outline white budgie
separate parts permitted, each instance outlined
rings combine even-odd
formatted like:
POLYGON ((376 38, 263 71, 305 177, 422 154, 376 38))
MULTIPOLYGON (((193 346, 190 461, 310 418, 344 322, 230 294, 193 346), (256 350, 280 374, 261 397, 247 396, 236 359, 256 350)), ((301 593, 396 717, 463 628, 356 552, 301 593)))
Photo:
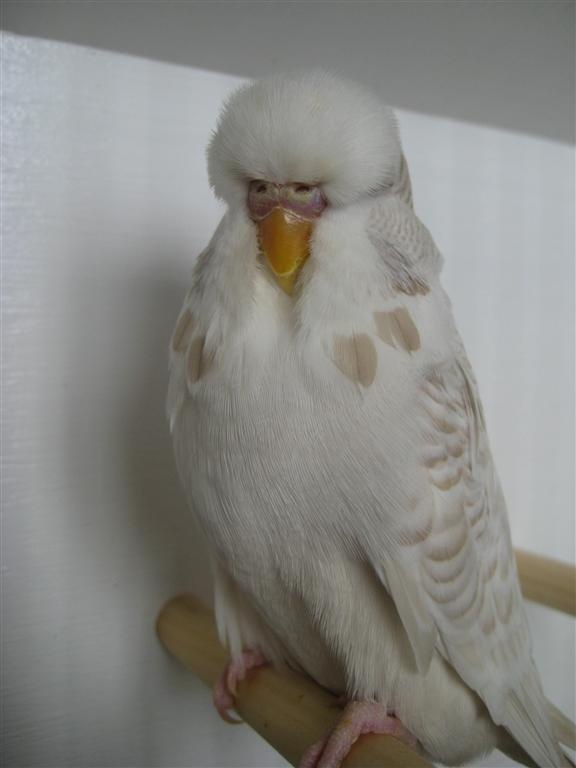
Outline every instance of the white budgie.
POLYGON ((172 339, 168 409, 179 472, 193 510, 205 532, 214 562, 216 621, 233 659, 214 694, 222 715, 234 704, 235 683, 249 668, 265 662, 291 665, 348 701, 344 723, 303 757, 302 766, 337 767, 360 732, 386 732, 404 739, 435 760, 455 766, 497 747, 532 766, 569 766, 558 740, 570 741, 570 724, 545 698, 531 654, 530 636, 518 582, 504 500, 491 456, 476 384, 439 277, 443 261, 430 235, 413 211, 409 177, 393 112, 362 87, 317 71, 293 76, 276 76, 239 89, 228 101, 208 150, 210 183, 229 208, 198 262, 172 339))

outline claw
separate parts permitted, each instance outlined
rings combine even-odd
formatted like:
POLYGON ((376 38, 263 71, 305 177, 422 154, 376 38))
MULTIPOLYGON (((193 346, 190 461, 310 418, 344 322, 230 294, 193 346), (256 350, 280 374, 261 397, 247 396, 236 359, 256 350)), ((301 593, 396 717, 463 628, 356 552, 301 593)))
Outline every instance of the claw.
POLYGON ((236 718, 229 714, 229 710, 233 708, 235 703, 234 698, 229 692, 224 681, 224 676, 221 676, 214 688, 213 693, 213 698, 214 704, 221 718, 226 722, 230 724, 239 724, 243 722, 241 719, 236 718))
POLYGON ((235 673, 230 666, 227 671, 226 680, 227 687, 228 691, 234 699, 237 695, 237 691, 238 679, 243 680, 246 673, 235 673))
POLYGON ((224 721, 231 724, 239 724, 243 721, 230 715, 230 710, 234 708, 237 691, 238 683, 245 679, 247 673, 251 670, 267 663, 260 651, 247 650, 243 652, 241 658, 229 661, 213 689, 213 698, 214 704, 219 714, 224 721))
POLYGON ((304 754, 299 764, 298 768, 316 768, 316 767, 328 741, 328 737, 325 738, 311 746, 304 754))

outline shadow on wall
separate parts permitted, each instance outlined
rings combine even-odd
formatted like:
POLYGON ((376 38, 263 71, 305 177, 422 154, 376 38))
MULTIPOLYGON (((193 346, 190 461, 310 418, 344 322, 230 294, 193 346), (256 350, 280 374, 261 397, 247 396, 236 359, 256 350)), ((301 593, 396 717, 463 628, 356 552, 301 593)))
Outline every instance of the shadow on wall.
POLYGON ((10 2, 3 3, 3 25, 7 30, 24 35, 64 41, 193 67, 252 78, 287 69, 320 66, 332 69, 376 88, 389 103, 405 109, 545 136, 565 142, 574 142, 574 3, 566 0, 521 3, 511 0, 489 3, 448 0, 441 2, 357 2, 267 3, 245 0, 241 2, 159 2, 100 3, 10 2))

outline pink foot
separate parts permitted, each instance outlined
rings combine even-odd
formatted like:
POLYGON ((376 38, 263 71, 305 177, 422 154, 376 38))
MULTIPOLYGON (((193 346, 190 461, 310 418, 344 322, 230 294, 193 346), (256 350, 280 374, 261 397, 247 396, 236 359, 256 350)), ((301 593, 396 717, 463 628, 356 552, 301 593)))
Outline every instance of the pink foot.
POLYGON ((413 748, 416 746, 417 741, 413 735, 409 733, 399 720, 387 711, 380 703, 354 701, 347 705, 341 718, 332 732, 325 738, 308 749, 302 757, 299 768, 339 768, 353 745, 361 735, 370 733, 391 735, 413 748))
POLYGON ((250 670, 266 664, 266 660, 259 650, 247 650, 242 652, 242 657, 228 662, 213 690, 213 700, 216 708, 222 719, 229 723, 237 724, 243 721, 235 718, 228 713, 234 707, 238 683, 245 679, 246 675, 250 670))

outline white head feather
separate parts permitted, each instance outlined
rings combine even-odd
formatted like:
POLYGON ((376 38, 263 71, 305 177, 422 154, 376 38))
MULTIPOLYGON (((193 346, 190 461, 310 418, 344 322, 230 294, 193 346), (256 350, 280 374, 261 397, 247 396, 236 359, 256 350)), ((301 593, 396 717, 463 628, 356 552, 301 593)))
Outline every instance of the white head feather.
POLYGON ((365 87, 320 70, 292 75, 278 75, 238 88, 227 101, 208 149, 208 169, 210 182, 217 196, 231 205, 245 199, 247 180, 264 179, 281 183, 293 181, 320 184, 329 202, 334 206, 346 205, 393 184, 399 173, 402 153, 396 120, 393 111, 365 87))

